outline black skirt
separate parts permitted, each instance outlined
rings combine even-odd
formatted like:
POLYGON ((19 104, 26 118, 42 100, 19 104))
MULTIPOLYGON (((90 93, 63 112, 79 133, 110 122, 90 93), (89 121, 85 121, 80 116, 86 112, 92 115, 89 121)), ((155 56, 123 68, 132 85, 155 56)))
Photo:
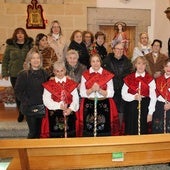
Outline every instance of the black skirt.
MULTIPOLYGON (((49 126, 50 136, 51 138, 58 137, 56 138, 61 138, 65 137, 65 128, 63 112, 62 110, 59 110, 55 111, 49 111, 49 126)), ((74 112, 73 112, 68 116, 67 117, 67 136, 70 137, 75 137, 76 135, 75 125, 76 123, 76 117, 74 112)))
POLYGON ((138 105, 138 101, 126 102, 125 103, 124 117, 125 127, 125 135, 137 135, 138 133, 138 126, 140 121, 140 134, 147 134, 148 132, 148 126, 147 122, 148 108, 150 100, 150 98, 148 97, 145 98, 142 98, 141 105, 141 114, 139 123, 138 121, 138 112, 139 114, 138 105))
MULTIPOLYGON (((109 100, 107 99, 103 100, 98 100, 97 103, 97 136, 109 136, 111 135, 110 114, 110 107, 109 100)), ((83 120, 84 120, 83 124, 84 124, 83 132, 83 136, 85 137, 89 137, 94 136, 94 100, 85 99, 83 120)))
POLYGON ((152 126, 152 133, 156 134, 163 133, 164 133, 164 118, 165 114, 166 114, 166 118, 165 120, 166 120, 165 124, 166 122, 165 131, 166 133, 170 133, 170 110, 169 110, 165 112, 164 111, 164 107, 165 103, 163 102, 157 101, 155 109, 155 112, 153 113, 152 126))

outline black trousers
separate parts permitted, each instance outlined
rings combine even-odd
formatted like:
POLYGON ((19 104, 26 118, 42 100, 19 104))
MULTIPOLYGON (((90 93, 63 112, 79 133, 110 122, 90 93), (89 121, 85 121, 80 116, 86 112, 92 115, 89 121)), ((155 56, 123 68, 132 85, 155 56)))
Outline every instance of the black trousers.
MULTIPOLYGON (((12 85, 13 89, 14 89, 17 79, 17 77, 10 77, 10 81, 12 85)), ((15 99, 17 107, 17 108, 20 114, 20 102, 16 97, 15 99)))
POLYGON ((31 139, 36 138, 40 138, 41 129, 42 117, 30 116, 26 116, 26 120, 29 128, 28 138, 31 139))

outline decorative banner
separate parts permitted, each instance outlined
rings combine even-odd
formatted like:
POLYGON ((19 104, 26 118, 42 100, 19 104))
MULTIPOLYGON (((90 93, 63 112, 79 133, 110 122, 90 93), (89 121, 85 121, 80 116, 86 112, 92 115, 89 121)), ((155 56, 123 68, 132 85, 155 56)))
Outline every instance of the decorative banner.
POLYGON ((45 21, 43 17, 43 10, 41 5, 39 4, 38 4, 37 0, 32 0, 31 3, 31 5, 28 5, 27 8, 27 12, 28 16, 26 22, 26 28, 29 29, 35 29, 33 28, 40 29, 45 29, 45 21))

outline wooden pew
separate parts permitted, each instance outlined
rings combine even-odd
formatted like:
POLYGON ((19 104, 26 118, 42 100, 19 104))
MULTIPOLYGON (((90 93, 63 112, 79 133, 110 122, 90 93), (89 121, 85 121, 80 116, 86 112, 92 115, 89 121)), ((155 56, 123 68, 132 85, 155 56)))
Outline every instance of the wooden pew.
POLYGON ((161 134, 159 135, 151 135, 129 136, 102 137, 80 138, 64 138, 42 139, 6 139, 0 140, 0 157, 13 157, 12 161, 9 166, 7 170, 28 170, 67 169, 95 168, 128 166, 149 164, 162 163, 170 162, 170 134, 161 134), (124 161, 112 161, 112 153, 116 152, 124 152, 124 161))

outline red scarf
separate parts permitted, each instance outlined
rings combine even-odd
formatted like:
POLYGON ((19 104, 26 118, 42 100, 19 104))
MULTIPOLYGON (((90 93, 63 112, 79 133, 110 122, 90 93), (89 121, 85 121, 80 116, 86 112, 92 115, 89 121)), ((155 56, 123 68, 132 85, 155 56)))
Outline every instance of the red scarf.
POLYGON ((166 79, 164 76, 160 76, 160 77, 156 79, 156 91, 158 96, 161 95, 165 100, 170 101, 170 93, 168 89, 170 88, 170 78, 166 79))
POLYGON ((147 97, 149 96, 149 83, 153 80, 152 76, 150 76, 147 72, 144 77, 140 76, 139 77, 135 77, 135 73, 131 73, 133 74, 130 74, 124 78, 124 80, 125 84, 129 87, 128 92, 132 94, 134 94, 138 93, 139 82, 141 82, 141 95, 147 97))
POLYGON ((115 75, 110 72, 104 69, 103 68, 102 74, 98 73, 90 73, 89 70, 85 71, 83 75, 86 80, 86 81, 85 85, 87 89, 91 88, 95 82, 96 83, 99 84, 100 88, 104 90, 106 90, 107 86, 107 82, 113 78, 114 76, 115 75))
POLYGON ((72 80, 67 78, 66 81, 66 82, 61 83, 57 82, 56 84, 55 80, 50 80, 47 82, 43 83, 44 88, 46 89, 52 94, 51 97, 54 101, 58 102, 63 101, 67 104, 70 104, 72 101, 72 97, 71 92, 76 88, 78 84, 72 80))

